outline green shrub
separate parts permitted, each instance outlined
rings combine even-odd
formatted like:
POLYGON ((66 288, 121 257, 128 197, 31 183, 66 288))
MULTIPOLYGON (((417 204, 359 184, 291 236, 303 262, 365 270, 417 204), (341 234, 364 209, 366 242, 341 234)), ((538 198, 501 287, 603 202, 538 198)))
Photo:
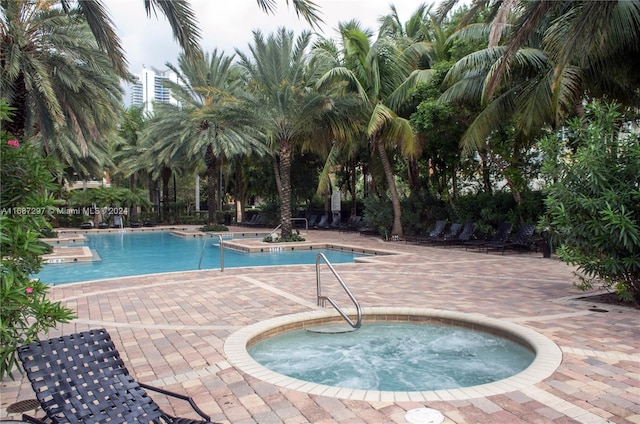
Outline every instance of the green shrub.
MULTIPOLYGON (((13 377, 12 372, 17 363, 16 348, 39 338, 41 334, 61 323, 70 321, 74 316, 71 310, 47 299, 48 285, 30 277, 41 269, 41 256, 51 248, 40 240, 43 229, 51 229, 47 219, 51 219, 56 203, 50 193, 56 189, 53 172, 57 169, 56 163, 42 155, 38 149, 14 139, 4 132, 0 132, 0 153, 2 160, 0 179, 2 186, 0 193, 0 249, 2 256, 0 267, 0 379, 9 376, 13 377)), ((0 102, 0 122, 7 117, 8 108, 0 102)))
POLYGON ((371 195, 364 200, 364 205, 363 220, 365 221, 369 228, 378 230, 381 235, 386 237, 390 230, 393 223, 393 212, 391 200, 387 198, 380 199, 371 195))
POLYGON ((585 118, 569 122, 570 136, 563 146, 561 157, 556 158, 559 181, 550 187, 547 200, 548 218, 553 233, 563 235, 562 243, 557 252, 562 260, 577 267, 578 287, 586 291, 597 285, 607 289, 614 289, 622 299, 640 304, 640 145, 637 134, 622 133, 625 119, 617 105, 593 102, 586 109, 585 118))
POLYGON ((220 224, 217 224, 213 225, 205 225, 199 228, 199 231, 206 232, 220 232, 229 231, 228 227, 224 225, 220 224))
POLYGON ((262 242, 267 242, 271 243, 273 242, 277 243, 296 242, 301 242, 306 240, 301 236, 298 234, 294 233, 290 236, 286 237, 276 238, 274 241, 274 237, 270 236, 265 237, 262 242))

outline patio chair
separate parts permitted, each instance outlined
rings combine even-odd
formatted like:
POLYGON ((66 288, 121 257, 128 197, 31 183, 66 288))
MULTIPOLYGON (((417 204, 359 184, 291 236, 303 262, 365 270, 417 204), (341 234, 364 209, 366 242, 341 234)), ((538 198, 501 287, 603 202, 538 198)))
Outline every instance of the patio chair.
POLYGON ((485 248, 490 245, 496 245, 501 243, 505 243, 509 236, 513 227, 511 223, 505 222, 499 224, 493 237, 489 240, 470 240, 463 243, 464 249, 470 248, 474 248, 481 249, 485 248))
POLYGON ((345 232, 358 231, 358 230, 361 226, 361 221, 362 217, 358 215, 357 215, 352 218, 349 218, 348 223, 341 225, 340 224, 339 231, 341 232, 345 232))
POLYGON ((474 234, 475 230, 475 222, 471 221, 465 223, 462 229, 458 236, 450 239, 444 240, 443 241, 445 247, 451 245, 461 245, 466 242, 471 240, 474 234))
POLYGON ((530 250, 532 245, 532 240, 536 225, 536 224, 527 223, 519 225, 513 236, 501 243, 489 243, 485 246, 487 250, 491 249, 500 250, 504 254, 505 249, 512 249, 520 251, 525 250, 530 250))
POLYGON ((441 237, 444 232, 447 222, 446 220, 437 220, 433 228, 428 235, 424 236, 419 236, 421 235, 415 236, 405 237, 405 242, 412 242, 415 244, 427 243, 429 240, 441 237))
POLYGON ((315 228, 326 228, 328 223, 328 218, 327 214, 323 214, 320 219, 320 220, 315 226, 315 228))
POLYGON ((46 414, 46 418, 39 419, 25 414, 22 419, 26 422, 41 424, 48 422, 56 423, 83 424, 115 423, 183 424, 210 423, 210 418, 194 402, 190 397, 136 382, 126 368, 106 329, 95 329, 89 331, 32 343, 18 348, 18 355, 42 409, 46 414), (147 394, 145 389, 158 392, 188 402, 196 413, 205 420, 177 418, 164 412, 147 394))
POLYGON ((440 237, 428 238, 420 242, 424 244, 432 244, 443 243, 448 240, 452 240, 456 238, 462 229, 462 224, 458 223, 459 222, 454 222, 449 228, 448 230, 443 233, 440 237))

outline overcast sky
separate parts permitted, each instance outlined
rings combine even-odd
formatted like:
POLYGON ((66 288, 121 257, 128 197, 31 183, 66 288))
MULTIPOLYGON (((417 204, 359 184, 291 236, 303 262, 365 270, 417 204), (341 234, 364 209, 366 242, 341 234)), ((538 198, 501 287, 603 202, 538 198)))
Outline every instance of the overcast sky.
MULTIPOLYGON (((297 18, 292 6, 287 7, 286 0, 277 0, 278 10, 277 15, 268 15, 259 8, 255 0, 191 0, 191 4, 196 13, 202 35, 201 45, 205 51, 209 52, 216 48, 229 55, 235 52, 235 48, 247 52, 247 46, 252 40, 252 30, 259 29, 266 35, 283 26, 298 34, 309 27, 306 21, 297 18)), ((105 0, 123 44, 130 67, 130 71, 135 74, 139 73, 143 66, 165 69, 165 62, 175 63, 180 50, 173 38, 171 29, 163 16, 147 18, 143 0, 105 0)), ((377 19, 381 16, 390 13, 390 4, 394 3, 401 19, 404 23, 422 2, 413 0, 315 0, 321 9, 323 24, 321 29, 324 36, 335 37, 338 24, 355 18, 360 21, 363 26, 376 31, 378 27, 377 19)))

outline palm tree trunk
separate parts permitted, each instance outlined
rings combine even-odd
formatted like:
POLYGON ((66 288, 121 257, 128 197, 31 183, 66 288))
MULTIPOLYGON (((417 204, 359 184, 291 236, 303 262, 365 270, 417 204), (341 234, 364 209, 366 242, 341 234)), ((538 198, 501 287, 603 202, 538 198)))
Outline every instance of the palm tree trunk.
POLYGON ((291 170, 291 159, 292 153, 290 140, 284 139, 279 141, 279 153, 280 161, 279 174, 281 185, 280 199, 281 201, 281 237, 286 238, 291 237, 292 233, 291 216, 291 180, 290 176, 291 170))
POLYGON ((24 73, 20 72, 16 79, 14 84, 15 94, 11 105, 15 110, 11 120, 5 120, 3 123, 4 129, 8 134, 12 135, 21 141, 25 135, 26 127, 27 90, 25 86, 24 73))
POLYGON ((211 146, 208 145, 205 156, 205 161, 207 168, 207 180, 208 186, 207 190, 208 196, 207 202, 208 212, 208 225, 216 225, 216 211, 217 207, 216 196, 216 188, 217 174, 216 159, 211 146))
POLYGON ((391 235, 396 235, 401 239, 403 236, 403 231, 401 221, 401 208, 400 201, 393 173, 385 147, 381 140, 375 135, 373 141, 377 148, 389 188, 393 209, 394 216, 391 235))
POLYGON ((350 218, 354 219, 357 214, 357 204, 356 181, 356 172, 357 168, 355 159, 349 160, 349 190, 351 198, 351 205, 350 218))
POLYGON ((162 179, 162 221, 165 225, 169 223, 169 187, 172 171, 170 167, 164 166, 161 173, 162 179))

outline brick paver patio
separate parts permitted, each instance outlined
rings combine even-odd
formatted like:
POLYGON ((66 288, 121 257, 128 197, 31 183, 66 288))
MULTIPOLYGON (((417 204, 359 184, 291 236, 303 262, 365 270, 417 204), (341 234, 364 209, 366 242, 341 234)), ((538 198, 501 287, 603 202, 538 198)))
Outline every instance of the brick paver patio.
MULTIPOLYGON (((455 248, 417 246, 396 242, 387 243, 357 234, 314 230, 305 235, 308 241, 328 242, 345 246, 394 250, 401 255, 375 257, 371 263, 339 264, 334 265, 365 309, 369 307, 400 307, 427 308, 478 314, 524 326, 551 339, 562 350, 562 363, 550 377, 530 386, 502 394, 466 399, 404 402, 353 400, 306 393, 267 383, 236 369, 225 356, 224 344, 229 335, 245 326, 278 316, 316 310, 315 266, 296 266, 198 271, 125 278, 52 287, 51 296, 77 312, 78 319, 51 332, 50 336, 100 327, 108 328, 129 369, 137 380, 191 395, 215 422, 240 424, 251 423, 406 423, 405 412, 426 406, 443 412, 447 423, 631 423, 640 424, 640 310, 576 300, 585 294, 573 287, 571 269, 555 259, 543 259, 540 254, 486 254, 455 248)), ((16 374, 16 380, 6 379, 1 384, 0 419, 17 418, 5 410, 13 403, 35 397, 27 381, 16 374)), ((154 400, 181 415, 191 416, 187 405, 169 403, 154 393, 154 400)))

